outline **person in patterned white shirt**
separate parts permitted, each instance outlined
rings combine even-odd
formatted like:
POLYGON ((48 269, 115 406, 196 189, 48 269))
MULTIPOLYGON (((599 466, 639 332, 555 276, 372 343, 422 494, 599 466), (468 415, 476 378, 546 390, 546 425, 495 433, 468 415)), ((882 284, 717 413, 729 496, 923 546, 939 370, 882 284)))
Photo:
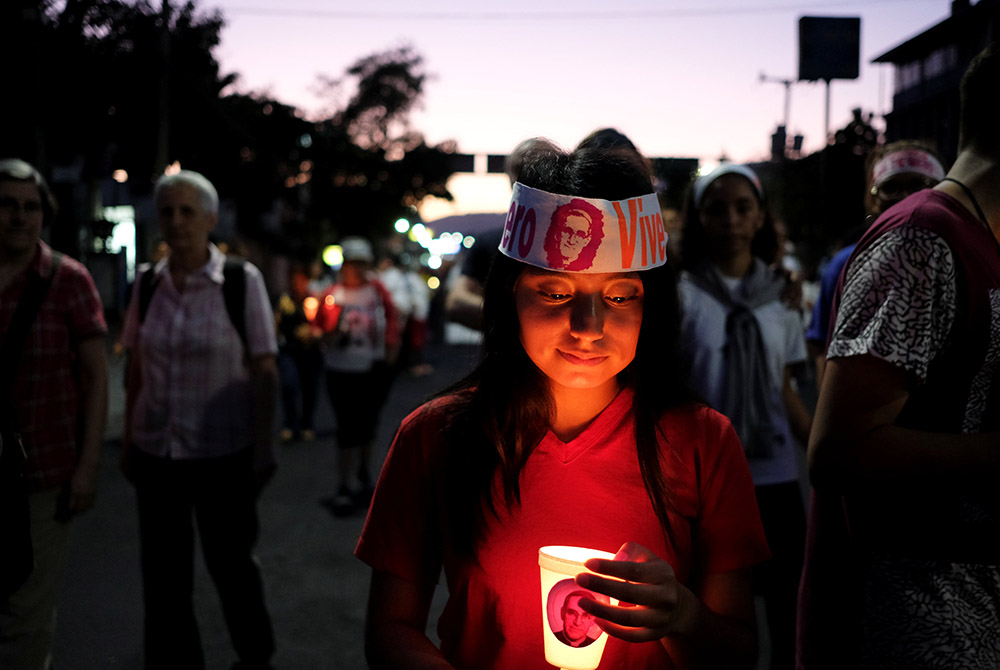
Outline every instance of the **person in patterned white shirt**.
POLYGON ((886 211, 861 239, 848 264, 835 300, 835 324, 827 351, 828 360, 809 446, 809 471, 814 490, 810 508, 806 564, 801 582, 797 664, 799 668, 950 668, 983 669, 1000 667, 1000 504, 995 483, 1000 472, 1000 124, 996 123, 995 92, 1000 86, 1000 51, 995 42, 974 59, 961 83, 960 155, 939 186, 916 193, 886 211))

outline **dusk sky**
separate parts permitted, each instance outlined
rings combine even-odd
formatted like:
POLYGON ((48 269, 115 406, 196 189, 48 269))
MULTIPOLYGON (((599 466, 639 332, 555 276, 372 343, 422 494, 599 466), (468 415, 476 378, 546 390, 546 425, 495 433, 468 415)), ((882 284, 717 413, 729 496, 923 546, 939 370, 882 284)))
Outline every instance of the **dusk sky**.
MULTIPOLYGON (((770 133, 784 120, 785 88, 781 83, 761 82, 760 77, 795 80, 798 73, 798 20, 800 16, 861 17, 860 79, 831 82, 830 131, 846 125, 855 106, 880 116, 891 108, 893 75, 891 67, 871 65, 868 61, 949 16, 951 0, 867 0, 863 2, 795 0, 621 0, 611 3, 588 0, 508 0, 502 3, 394 0, 363 4, 312 0, 286 0, 280 4, 259 0, 202 0, 200 9, 221 8, 226 24, 216 54, 225 72, 239 72, 238 91, 263 91, 312 115, 323 109, 324 101, 316 96, 316 75, 338 77, 360 57, 408 43, 423 56, 430 77, 421 107, 411 115, 412 124, 431 144, 454 138, 461 153, 504 154, 524 138, 543 135, 568 148, 597 127, 614 126, 626 133, 647 156, 693 157, 712 164, 723 154, 738 162, 767 158, 770 133)), ((421 212, 428 221, 451 213, 505 210, 510 189, 504 177, 467 175, 454 177, 450 185, 456 204, 427 203, 421 212)), ((795 82, 790 89, 790 134, 804 134, 806 153, 823 147, 825 83, 795 82)))

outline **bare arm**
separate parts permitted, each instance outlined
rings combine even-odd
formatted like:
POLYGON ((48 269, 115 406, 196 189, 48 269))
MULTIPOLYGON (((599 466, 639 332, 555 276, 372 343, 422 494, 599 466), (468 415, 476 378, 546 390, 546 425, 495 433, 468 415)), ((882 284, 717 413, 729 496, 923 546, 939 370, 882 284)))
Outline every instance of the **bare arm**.
POLYGON ((426 634, 427 619, 435 585, 407 581, 383 572, 373 571, 371 581, 365 630, 365 652, 369 667, 373 670, 389 669, 394 670, 447 670, 453 668, 426 634))
POLYGON ((782 391, 782 398, 792 433, 802 445, 807 445, 811 431, 812 419, 808 410, 792 383, 791 368, 785 367, 782 391))
POLYGON ((826 487, 842 491, 851 487, 877 486, 891 482, 941 485, 968 485, 978 481, 995 480, 1000 470, 1000 433, 965 435, 924 432, 895 426, 895 422, 910 395, 908 378, 903 370, 874 356, 861 355, 828 359, 808 452, 810 479, 817 488, 826 487))
POLYGON ((484 288, 480 282, 466 275, 460 275, 447 294, 445 305, 446 316, 449 320, 476 330, 482 330, 483 326, 482 316, 484 288))
POLYGON ((807 341, 807 349, 815 364, 816 376, 816 387, 817 393, 822 387, 822 383, 826 360, 825 351, 825 346, 819 342, 807 341))
POLYGON ((137 398, 142 386, 142 373, 141 358, 137 349, 131 349, 127 351, 126 386, 126 393, 122 447, 120 469, 127 479, 131 480, 133 475, 130 462, 130 456, 133 449, 132 442, 132 435, 134 428, 134 414, 137 398))
POLYGON ((731 572, 708 575, 693 590, 678 582, 670 565, 641 545, 627 542, 618 553, 616 560, 592 559, 586 563, 589 569, 628 581, 610 580, 587 573, 577 576, 577 584, 636 606, 613 606, 588 599, 581 599, 581 607, 598 617, 600 626, 611 635, 633 642, 659 640, 677 668, 753 668, 756 661, 757 649, 753 593, 749 568, 731 572))
POLYGON ((271 478, 277 468, 274 449, 276 402, 278 391, 278 374, 275 356, 271 353, 250 358, 250 371, 253 399, 254 443, 253 467, 258 486, 261 490, 271 478))
POLYGON ((87 338, 78 344, 77 353, 80 370, 80 392, 82 423, 80 447, 77 462, 70 483, 69 512, 82 513, 93 505, 96 496, 100 456, 104 438, 108 407, 108 379, 104 336, 87 338))

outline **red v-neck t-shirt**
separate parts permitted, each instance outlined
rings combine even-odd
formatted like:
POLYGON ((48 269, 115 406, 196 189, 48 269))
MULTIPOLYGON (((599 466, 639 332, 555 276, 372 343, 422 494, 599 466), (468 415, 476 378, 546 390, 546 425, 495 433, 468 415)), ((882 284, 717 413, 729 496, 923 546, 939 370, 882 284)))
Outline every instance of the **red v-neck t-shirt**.
MULTIPOLYGON (((409 581, 436 582, 443 566, 450 595, 437 627, 443 653, 456 668, 552 669, 544 660, 538 548, 547 545, 578 545, 614 553, 627 541, 639 542, 670 563, 681 582, 690 585, 696 575, 727 572, 757 564, 769 556, 755 500, 752 480, 743 451, 727 418, 704 406, 690 405, 669 411, 659 421, 664 468, 670 492, 672 535, 678 542, 670 546, 646 493, 636 455, 632 390, 626 389, 576 438, 566 444, 549 431, 532 453, 521 476, 521 505, 511 510, 499 509, 499 518, 487 514, 485 534, 474 559, 442 545, 439 475, 429 467, 440 454, 449 398, 423 405, 403 421, 388 456, 355 554, 374 569, 409 581)), ((670 668, 660 643, 630 643, 610 637, 599 668, 670 668)))

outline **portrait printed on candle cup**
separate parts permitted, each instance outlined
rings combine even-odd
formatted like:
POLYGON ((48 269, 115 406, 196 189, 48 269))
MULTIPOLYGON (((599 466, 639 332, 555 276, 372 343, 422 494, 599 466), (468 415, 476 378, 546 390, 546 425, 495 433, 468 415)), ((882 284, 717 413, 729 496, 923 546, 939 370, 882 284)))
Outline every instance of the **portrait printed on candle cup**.
POLYGON ((588 646, 596 640, 602 632, 595 622, 595 617, 582 609, 579 602, 581 598, 589 598, 606 603, 610 602, 607 597, 579 587, 573 579, 564 579, 556 584, 549 593, 546 610, 549 627, 558 641, 568 646, 577 648, 588 646))
POLYGON ((583 572, 590 572, 583 563, 590 558, 614 559, 614 553, 581 547, 565 546, 546 546, 539 549, 539 558, 542 620, 545 660, 556 667, 566 670, 595 670, 599 665, 608 636, 597 624, 593 617, 586 613, 580 605, 581 598, 589 598, 613 606, 618 604, 616 600, 576 585, 575 577, 583 572))

